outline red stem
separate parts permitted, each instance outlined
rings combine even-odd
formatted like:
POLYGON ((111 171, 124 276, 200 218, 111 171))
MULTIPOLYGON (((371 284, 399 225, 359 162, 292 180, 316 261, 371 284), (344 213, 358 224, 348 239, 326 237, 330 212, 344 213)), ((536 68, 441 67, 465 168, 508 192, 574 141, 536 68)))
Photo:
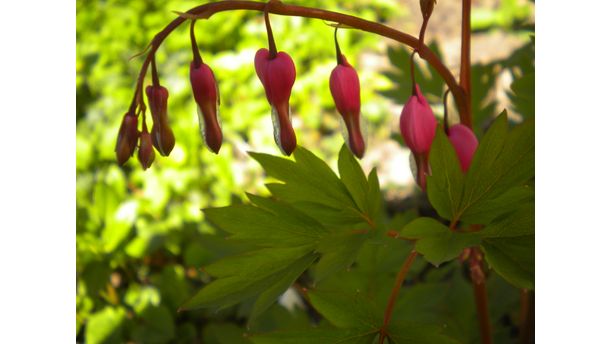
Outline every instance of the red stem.
POLYGON ((408 272, 414 260, 417 255, 417 252, 413 250, 406 259, 396 277, 395 283, 391 294, 388 300, 387 306, 385 311, 384 320, 383 324, 380 330, 379 344, 383 343, 385 338, 387 335, 387 329, 397 297, 408 272))
POLYGON ((247 10, 264 11, 267 6, 270 13, 281 15, 314 18, 338 23, 389 38, 419 50, 419 55, 429 63, 441 76, 452 92, 457 104, 462 122, 469 122, 469 112, 466 95, 449 70, 431 50, 426 45, 420 46, 419 39, 410 35, 381 24, 353 16, 325 10, 300 6, 286 5, 279 2, 273 2, 269 3, 249 1, 221 1, 201 5, 193 8, 172 21, 152 39, 149 52, 144 60, 138 79, 133 104, 139 101, 143 105, 142 94, 142 88, 147 69, 153 55, 167 36, 187 19, 208 18, 218 12, 237 10, 247 10))
POLYGON ((472 112, 471 103, 471 61, 470 57, 471 43, 471 23, 470 19, 471 13, 471 0, 462 0, 462 19, 461 42, 461 54, 460 77, 460 85, 465 94, 465 98, 468 116, 461 116, 461 123, 472 129, 472 120, 471 116, 472 112))
POLYGON ((492 344, 491 327, 488 309, 488 300, 486 286, 486 280, 485 275, 482 269, 482 254, 478 248, 474 247, 471 251, 471 255, 469 263, 470 265, 470 272, 474 293, 478 318, 480 327, 481 342, 484 344, 492 344))

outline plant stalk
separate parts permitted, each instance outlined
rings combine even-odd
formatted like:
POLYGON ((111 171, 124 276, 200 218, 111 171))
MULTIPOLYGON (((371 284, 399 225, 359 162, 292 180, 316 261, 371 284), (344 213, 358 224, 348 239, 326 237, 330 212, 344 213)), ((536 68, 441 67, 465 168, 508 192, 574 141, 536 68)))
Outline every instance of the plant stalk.
POLYGON ((471 0, 462 0, 462 13, 461 36, 461 51, 460 74, 460 85, 465 94, 467 116, 461 116, 461 123, 472 129, 471 88, 471 61, 470 57, 471 43, 471 23, 470 19, 471 15, 471 0))
POLYGON ((486 286, 486 279, 482 267, 482 254, 478 248, 474 247, 471 251, 470 262, 469 260, 470 268, 470 273, 476 305, 477 315, 479 322, 481 341, 484 344, 492 344, 492 333, 488 308, 488 300, 486 286))
POLYGON ((421 46, 418 38, 376 22, 369 21, 358 17, 320 9, 300 6, 288 5, 275 1, 270 3, 250 1, 220 1, 205 4, 195 7, 184 13, 179 13, 179 17, 171 22, 153 38, 149 46, 150 49, 141 68, 138 78, 132 108, 137 101, 144 105, 142 90, 145 75, 153 55, 167 36, 185 21, 191 19, 209 18, 216 13, 225 11, 238 10, 253 10, 263 12, 267 8, 269 12, 279 15, 304 17, 324 20, 341 24, 389 38, 419 50, 419 55, 429 63, 441 76, 451 91, 457 104, 462 122, 471 122, 469 118, 469 110, 466 95, 450 71, 426 45, 421 46))
POLYGON ((393 289, 389 298, 385 312, 383 325, 380 330, 379 344, 382 344, 387 335, 387 329, 397 297, 408 272, 414 260, 417 255, 417 253, 414 249, 408 256, 402 266, 396 277, 395 283, 393 289))

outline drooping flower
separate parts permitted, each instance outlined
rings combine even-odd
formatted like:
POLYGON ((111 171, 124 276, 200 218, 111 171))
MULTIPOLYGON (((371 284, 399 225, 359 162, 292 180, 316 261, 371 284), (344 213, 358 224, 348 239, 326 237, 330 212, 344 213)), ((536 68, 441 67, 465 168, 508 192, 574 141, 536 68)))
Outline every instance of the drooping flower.
POLYGON ((203 62, 197 46, 194 30, 195 20, 191 23, 191 39, 193 54, 193 60, 190 66, 190 79, 194 98, 197 104, 200 130, 201 135, 204 142, 211 151, 218 153, 223 141, 223 135, 218 121, 220 100, 217 83, 213 71, 209 66, 203 62))
POLYGON ((348 62, 346 58, 340 51, 337 39, 337 27, 335 33, 335 38, 337 58, 338 64, 333 70, 330 76, 330 90, 336 106, 336 108, 341 115, 345 123, 348 134, 348 143, 353 154, 359 158, 363 157, 365 150, 365 142, 363 138, 360 126, 360 83, 358 75, 354 68, 348 62))
POLYGON ((456 152, 463 172, 468 170, 475 152, 478 146, 478 141, 472 130, 463 124, 457 124, 449 128, 448 133, 448 137, 456 152))
POLYGON ((136 116, 133 112, 129 112, 124 115, 119 131, 115 147, 116 157, 119 164, 122 165, 133 155, 138 141, 138 120, 136 116))
POLYGON ((146 92, 153 121, 153 126, 151 131, 152 135, 152 142, 155 148, 159 151, 162 156, 168 156, 174 147, 175 142, 175 138, 168 122, 167 110, 168 92, 166 88, 160 85, 151 85, 146 87, 146 92))
POLYGON ((140 135, 140 145, 138 153, 138 158, 141 165, 144 170, 148 169, 152 164, 155 159, 155 153, 153 149, 152 141, 151 136, 148 131, 145 124, 140 135))
POLYGON ((257 51, 255 58, 255 68, 258 76, 264 87, 267 99, 272 108, 272 116, 274 124, 275 134, 275 141, 284 154, 290 155, 296 147, 296 138, 291 121, 291 113, 289 102, 292 87, 295 81, 296 75, 295 66, 290 56, 284 52, 279 52, 275 54, 270 53, 267 49, 263 48, 257 51))
POLYGON ((415 84, 414 93, 405 104, 400 117, 400 130, 406 144, 415 155, 427 155, 429 151, 435 135, 437 122, 432 110, 427 101, 421 92, 419 86, 415 84))

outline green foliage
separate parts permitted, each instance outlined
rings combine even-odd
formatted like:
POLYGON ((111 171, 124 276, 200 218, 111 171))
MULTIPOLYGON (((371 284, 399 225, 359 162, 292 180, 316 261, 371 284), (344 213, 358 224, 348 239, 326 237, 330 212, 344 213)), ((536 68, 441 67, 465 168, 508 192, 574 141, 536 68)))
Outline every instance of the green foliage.
POLYGON ((416 240, 415 250, 424 256, 426 260, 438 267, 442 263, 458 257, 464 248, 475 246, 480 242, 480 237, 478 233, 460 233, 454 232, 445 226, 431 218, 418 218, 410 223, 401 231, 401 235, 409 239, 416 240))
MULTIPOLYGON (((447 228, 444 220, 425 219, 434 214, 420 206, 400 212, 385 203, 375 167, 367 175, 345 145, 332 165, 342 141, 339 128, 343 125, 334 108, 328 86, 329 73, 335 65, 332 29, 317 20, 271 16, 278 47, 292 55, 299 73, 291 101, 299 144, 313 151, 298 147, 292 160, 271 155, 244 151, 276 152, 268 106, 252 66, 254 52, 267 43, 261 14, 245 11, 218 14, 196 26, 200 50, 219 81, 222 104, 220 115, 226 141, 218 156, 205 151, 198 133, 196 112, 188 82, 190 56, 187 26, 183 25, 166 40, 156 55, 161 79, 170 91, 169 116, 178 143, 169 158, 158 157, 152 168, 143 173, 134 158, 124 167, 116 166, 113 152, 120 116, 127 110, 142 57, 130 61, 175 15, 171 10, 185 10, 200 3, 196 1, 100 2, 77 1, 77 148, 77 296, 77 341, 88 343, 287 343, 371 343, 376 340, 394 277, 412 248, 424 255, 415 260, 400 294, 388 331, 392 342, 470 343, 478 341, 471 287, 455 258, 462 248, 480 244, 491 269, 488 282, 496 342, 507 342, 516 329, 517 287, 533 289, 533 179, 532 156, 518 157, 531 149, 533 122, 517 125, 495 122, 480 143, 492 148, 479 150, 473 163, 491 170, 456 174, 456 159, 444 135, 437 135, 431 165, 450 167, 452 184, 433 174, 431 188, 439 215, 449 220, 461 210, 456 233, 447 228), (401 234, 416 240, 415 245, 386 236, 388 230, 405 228, 401 234), (468 224, 486 225, 478 234, 464 233, 468 224), (490 177, 509 168, 512 172, 493 182, 490 177), (269 184, 260 183, 265 172, 269 184)), ((402 106, 409 91, 408 51, 378 43, 378 37, 356 30, 339 31, 343 52, 360 73, 364 114, 372 148, 398 130, 384 95, 402 106), (395 69, 382 75, 375 68, 364 68, 362 51, 373 55, 387 52, 395 69), (391 80, 391 89, 377 90, 387 79, 391 80)), ((487 97, 501 65, 512 72, 511 108, 525 119, 533 117, 533 44, 527 44, 506 59, 472 67, 475 133, 488 126, 498 104, 487 97)), ((382 22, 396 18, 402 7, 394 1, 353 1, 349 3, 309 0, 298 5, 325 7, 382 22)), ((443 81, 427 64, 417 64, 417 80, 440 116, 443 81)), ((513 23, 523 17, 519 10, 512 10, 513 23)), ((401 204, 417 204, 416 197, 401 204)), ((433 44, 431 49, 440 54, 440 46, 433 44)))

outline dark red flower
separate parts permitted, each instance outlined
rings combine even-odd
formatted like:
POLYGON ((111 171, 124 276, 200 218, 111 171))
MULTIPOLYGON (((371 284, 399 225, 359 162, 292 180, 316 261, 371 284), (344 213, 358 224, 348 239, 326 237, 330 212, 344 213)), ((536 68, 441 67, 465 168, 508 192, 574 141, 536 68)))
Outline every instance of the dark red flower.
POLYGON ((122 165, 133 155, 138 141, 138 128, 137 130, 138 120, 134 113, 129 112, 124 115, 119 131, 115 147, 116 157, 119 164, 122 165))

